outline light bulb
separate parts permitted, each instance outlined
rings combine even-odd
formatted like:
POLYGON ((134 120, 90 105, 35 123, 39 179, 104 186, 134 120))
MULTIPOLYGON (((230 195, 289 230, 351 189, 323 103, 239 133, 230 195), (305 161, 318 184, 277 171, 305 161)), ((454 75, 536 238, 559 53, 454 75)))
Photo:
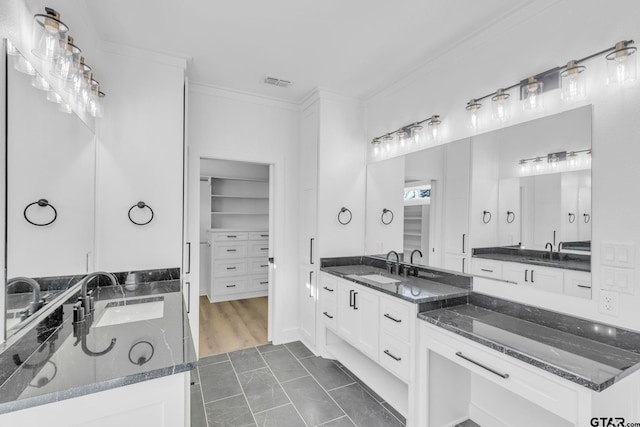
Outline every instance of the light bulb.
POLYGON ((495 94, 492 98, 492 115, 493 119, 498 121, 501 123, 505 123, 509 118, 509 105, 508 100, 510 96, 507 92, 506 94, 503 89, 498 89, 495 94))
POLYGON ((471 129, 475 131, 479 130, 481 125, 480 120, 480 111, 482 104, 473 99, 467 103, 466 110, 467 110, 469 119, 468 124, 471 129))
POLYGON ((564 101, 572 101, 586 97, 586 84, 583 73, 587 67, 577 65, 575 61, 569 61, 567 64, 566 69, 560 73, 561 79, 561 96, 564 101))
POLYGON ((537 174, 544 172, 545 168, 545 166, 541 157, 536 157, 533 161, 533 171, 537 174))
POLYGON ((522 88, 523 109, 526 111, 538 111, 544 109, 542 94, 543 83, 538 81, 535 77, 530 77, 527 82, 522 88))
POLYGON ((523 175, 527 175, 529 172, 529 166, 528 162, 524 159, 521 159, 519 162, 520 170, 520 174, 523 175))
POLYGON ((576 169, 578 168, 580 163, 579 161, 580 159, 577 153, 573 151, 572 151, 568 153, 567 154, 567 167, 570 169, 576 169))

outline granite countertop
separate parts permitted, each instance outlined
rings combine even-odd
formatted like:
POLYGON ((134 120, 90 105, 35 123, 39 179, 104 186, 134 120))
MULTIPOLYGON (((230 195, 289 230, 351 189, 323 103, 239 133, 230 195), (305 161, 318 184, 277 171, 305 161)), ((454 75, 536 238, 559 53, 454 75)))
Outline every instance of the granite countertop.
POLYGON ((488 296, 474 292, 463 298, 432 304, 427 311, 419 313, 418 318, 498 351, 590 389, 599 392, 640 368, 640 333, 563 314, 488 296))
POLYGON ((320 270, 328 273, 373 289, 398 298, 417 304, 468 295, 471 289, 464 288, 435 281, 440 278, 437 273, 424 271, 418 271, 419 277, 411 276, 405 277, 397 275, 388 274, 385 269, 379 268, 371 265, 358 264, 354 265, 328 266, 321 268, 320 270), (366 279, 360 276, 372 274, 378 275, 400 281, 396 283, 383 284, 370 280, 366 279))
POLYGON ((514 247, 476 248, 473 249, 472 257, 527 264, 536 265, 546 267, 591 272, 591 264, 590 255, 561 253, 555 252, 550 256, 548 251, 521 249, 516 246, 514 247))
MULTIPOLYGON (((122 286, 99 287, 94 293, 96 301, 94 314, 81 323, 73 323, 73 306, 80 291, 79 287, 57 307, 51 307, 48 315, 41 318, 31 331, 10 346, 3 345, 0 354, 0 413, 8 412, 75 397, 190 370, 196 366, 197 361, 178 279, 139 284, 135 290, 129 291, 122 286), (122 310, 140 304, 154 308, 154 318, 110 324, 106 321, 113 309, 122 310)), ((116 321, 122 317, 115 316, 116 321)))

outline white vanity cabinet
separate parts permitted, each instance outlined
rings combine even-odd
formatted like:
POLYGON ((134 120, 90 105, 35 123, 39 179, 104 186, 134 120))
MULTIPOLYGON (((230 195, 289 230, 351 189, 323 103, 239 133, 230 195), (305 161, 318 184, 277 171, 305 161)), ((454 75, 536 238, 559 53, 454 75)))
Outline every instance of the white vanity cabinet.
POLYGON ((371 291, 364 287, 349 281, 338 279, 337 308, 337 328, 338 334, 372 359, 378 361, 379 327, 378 321, 379 299, 377 292, 371 291))

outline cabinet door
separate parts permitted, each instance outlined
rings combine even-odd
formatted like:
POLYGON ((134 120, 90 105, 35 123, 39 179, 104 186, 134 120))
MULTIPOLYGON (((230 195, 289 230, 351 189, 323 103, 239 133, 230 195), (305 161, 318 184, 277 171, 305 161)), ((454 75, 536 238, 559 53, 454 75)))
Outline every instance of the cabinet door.
POLYGON ((509 262, 504 262, 502 268, 502 279, 521 285, 529 281, 529 276, 530 268, 526 268, 521 264, 509 262))
POLYGON ((468 139, 446 145, 445 156, 444 199, 444 245, 444 258, 445 268, 460 272, 469 271, 468 261, 469 247, 469 222, 468 218, 469 201, 470 144, 468 139), (459 259, 454 259, 451 255, 457 255, 459 259))
POLYGON ((337 309, 338 320, 337 322, 338 334, 348 341, 356 345, 358 341, 359 321, 358 310, 354 310, 352 302, 353 300, 354 287, 349 285, 346 281, 341 280, 338 282, 337 309))
POLYGON ((316 298, 317 294, 316 285, 316 273, 314 269, 308 269, 300 268, 299 289, 299 319, 300 329, 302 337, 309 345, 315 345, 316 313, 316 298))
POLYGON ((538 267, 534 266, 534 268, 530 270, 529 280, 526 284, 537 289, 552 292, 559 293, 563 293, 563 285, 564 279, 563 270, 559 269, 538 267))
POLYGON ((360 288, 355 288, 353 298, 355 311, 358 317, 358 349, 372 359, 378 361, 379 325, 379 297, 375 294, 360 288))
POLYGON ((467 261, 468 263, 468 258, 462 254, 444 254, 444 263, 443 268, 449 270, 463 273, 467 273, 469 271, 467 261))

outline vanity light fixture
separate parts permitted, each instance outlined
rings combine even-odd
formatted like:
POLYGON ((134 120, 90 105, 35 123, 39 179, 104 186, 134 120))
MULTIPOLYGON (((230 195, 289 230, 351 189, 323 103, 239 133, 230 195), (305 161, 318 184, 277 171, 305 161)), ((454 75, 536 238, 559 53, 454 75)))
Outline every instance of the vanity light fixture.
POLYGON ((561 96, 564 101, 572 101, 586 97, 586 84, 583 72, 587 69, 585 66, 577 65, 576 60, 568 61, 566 68, 560 74, 561 84, 560 82, 561 90, 561 96))
POLYGON ((519 169, 521 175, 533 175, 566 171, 586 169, 590 169, 590 148, 585 150, 565 151, 557 152, 525 159, 518 160, 519 169))
POLYGON ((527 84, 523 85, 521 91, 521 98, 524 102, 523 107, 525 111, 541 111, 544 107, 542 95, 543 82, 540 81, 534 76, 528 78, 527 84))
POLYGON ((621 41, 616 44, 613 51, 606 55, 607 63, 607 83, 609 84, 613 83, 622 84, 628 83, 636 80, 637 74, 637 63, 636 58, 634 55, 638 49, 629 45, 634 42, 632 41, 621 41))
POLYGON ((416 145, 422 141, 423 124, 427 123, 429 138, 436 142, 439 137, 439 133, 438 129, 442 122, 439 115, 434 115, 423 120, 407 125, 387 134, 373 138, 371 142, 373 146, 373 155, 378 156, 383 151, 388 154, 395 150, 394 139, 397 139, 398 146, 402 149, 406 147, 406 142, 410 137, 416 145), (381 143, 384 143, 384 150, 381 149, 381 143))
POLYGON ((474 99, 471 99, 467 104, 466 109, 468 113, 469 120, 468 124, 471 129, 476 130, 480 129, 481 122, 480 117, 480 110, 483 105, 474 99))

